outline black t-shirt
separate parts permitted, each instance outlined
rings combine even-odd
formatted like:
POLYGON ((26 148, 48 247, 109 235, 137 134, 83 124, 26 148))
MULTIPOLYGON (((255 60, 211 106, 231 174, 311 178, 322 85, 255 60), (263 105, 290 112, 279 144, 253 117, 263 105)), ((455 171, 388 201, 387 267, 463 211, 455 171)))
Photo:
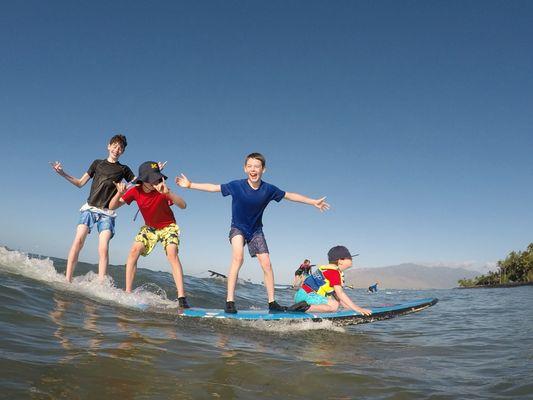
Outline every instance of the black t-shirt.
POLYGON ((135 176, 129 167, 118 162, 112 163, 105 159, 103 160, 94 160, 87 172, 93 180, 91 185, 89 198, 87 199, 87 203, 91 206, 102 208, 108 208, 111 200, 117 192, 114 182, 120 182, 124 179, 129 183, 135 176))

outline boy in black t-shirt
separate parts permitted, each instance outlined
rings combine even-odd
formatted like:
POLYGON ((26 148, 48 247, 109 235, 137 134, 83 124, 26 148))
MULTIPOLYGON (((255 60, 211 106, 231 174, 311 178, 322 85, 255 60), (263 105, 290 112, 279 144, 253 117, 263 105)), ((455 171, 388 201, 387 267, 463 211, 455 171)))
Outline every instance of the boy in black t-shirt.
POLYGON ((52 167, 58 174, 77 187, 82 188, 92 177, 92 181, 89 198, 80 210, 80 216, 75 237, 69 252, 66 273, 67 282, 72 282, 73 273, 78 260, 78 256, 91 229, 95 224, 99 233, 99 243, 98 247, 99 257, 99 279, 103 280, 106 274, 109 259, 108 252, 109 242, 114 235, 116 213, 109 209, 109 203, 117 191, 115 184, 124 180, 131 182, 136 177, 129 167, 118 162, 127 145, 127 141, 125 135, 116 135, 111 138, 107 147, 108 151, 108 158, 101 160, 95 160, 81 178, 75 178, 64 171, 60 162, 51 163, 52 167))

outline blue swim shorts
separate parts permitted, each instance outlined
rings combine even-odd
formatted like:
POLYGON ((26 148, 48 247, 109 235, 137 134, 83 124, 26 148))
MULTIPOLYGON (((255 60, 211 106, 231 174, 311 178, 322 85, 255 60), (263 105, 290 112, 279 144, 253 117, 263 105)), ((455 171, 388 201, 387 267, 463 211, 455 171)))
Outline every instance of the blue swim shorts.
POLYGON ((99 233, 105 230, 111 230, 111 237, 113 237, 115 233, 115 217, 111 217, 107 215, 95 212, 88 210, 80 211, 80 215, 78 225, 82 224, 88 226, 90 233, 93 226, 96 224, 99 233))
POLYGON ((248 241, 242 231, 235 227, 231 227, 229 234, 229 238, 230 244, 233 237, 240 235, 245 239, 245 244, 247 244, 249 252, 251 257, 256 257, 257 254, 269 253, 268 247, 262 229, 258 229, 252 236, 252 238, 248 241))
POLYGON ((319 295, 315 292, 307 293, 304 289, 300 288, 296 293, 294 299, 295 303, 299 302, 304 301, 310 305, 317 305, 328 304, 328 299, 325 297, 319 295))

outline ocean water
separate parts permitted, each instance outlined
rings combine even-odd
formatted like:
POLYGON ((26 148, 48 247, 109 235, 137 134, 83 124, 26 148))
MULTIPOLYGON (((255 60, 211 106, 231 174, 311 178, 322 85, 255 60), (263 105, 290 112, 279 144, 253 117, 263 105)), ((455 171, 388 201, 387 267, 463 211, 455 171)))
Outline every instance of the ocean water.
MULTIPOLYGON (((284 324, 280 323, 246 323, 235 321, 182 319, 176 315, 174 286, 170 274, 139 269, 135 283, 138 288, 133 294, 124 294, 124 267, 110 266, 110 279, 102 284, 97 281, 95 265, 79 263, 73 284, 64 283, 65 260, 29 256, 0 247, 0 398, 13 399, 533 399, 533 287, 466 290, 382 290, 374 295, 361 290, 346 291, 358 304, 366 306, 388 305, 423 297, 438 297, 438 304, 422 312, 374 323, 341 328, 325 323, 284 324), (140 312, 135 305, 147 302, 157 307, 158 312, 140 312)), ((225 281, 201 276, 185 276, 190 303, 197 307, 221 308, 225 297, 225 281)), ((238 308, 265 308, 266 295, 263 286, 245 282, 238 285, 238 308)), ((291 303, 293 291, 280 290, 276 293, 280 303, 291 303)))

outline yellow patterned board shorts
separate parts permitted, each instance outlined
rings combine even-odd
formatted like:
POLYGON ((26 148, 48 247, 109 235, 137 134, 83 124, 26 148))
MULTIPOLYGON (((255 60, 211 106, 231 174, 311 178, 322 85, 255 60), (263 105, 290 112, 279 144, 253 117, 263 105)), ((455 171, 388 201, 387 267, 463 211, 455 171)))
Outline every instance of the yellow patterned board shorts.
POLYGON ((143 244, 145 248, 144 252, 140 254, 145 257, 152 252, 157 242, 161 242, 166 252, 166 247, 170 244, 174 244, 179 247, 179 240, 180 228, 175 224, 171 224, 163 229, 158 229, 146 226, 142 226, 139 232, 136 236, 134 240, 143 244))

